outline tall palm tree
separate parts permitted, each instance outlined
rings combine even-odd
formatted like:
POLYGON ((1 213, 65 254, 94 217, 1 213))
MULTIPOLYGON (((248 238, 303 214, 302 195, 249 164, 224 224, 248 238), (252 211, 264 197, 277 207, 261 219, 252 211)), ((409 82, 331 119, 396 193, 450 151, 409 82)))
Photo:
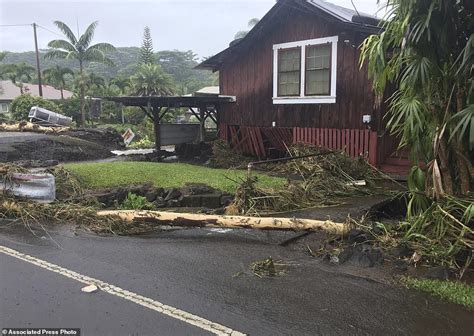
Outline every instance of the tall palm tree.
MULTIPOLYGON (((106 56, 106 53, 116 50, 114 46, 108 43, 99 43, 92 45, 91 44, 98 22, 96 21, 90 24, 81 36, 76 37, 69 27, 64 23, 60 21, 53 22, 68 40, 53 40, 48 43, 48 45, 51 49, 46 53, 45 58, 48 59, 54 58, 73 59, 77 60, 79 64, 79 77, 83 77, 84 73, 84 66, 86 62, 97 62, 109 65, 113 65, 112 60, 106 56)), ((85 107, 85 89, 84 81, 80 81, 81 122, 84 127, 86 122, 85 107)))
POLYGON ((135 94, 139 96, 161 96, 172 95, 175 90, 175 86, 172 77, 164 72, 159 65, 155 64, 141 64, 138 69, 137 73, 133 76, 130 79, 135 94))
POLYGON ((69 68, 56 65, 56 66, 44 70, 43 73, 44 79, 46 82, 51 84, 57 88, 59 88, 61 93, 61 99, 64 99, 63 90, 65 89, 67 76, 73 76, 74 72, 69 68))

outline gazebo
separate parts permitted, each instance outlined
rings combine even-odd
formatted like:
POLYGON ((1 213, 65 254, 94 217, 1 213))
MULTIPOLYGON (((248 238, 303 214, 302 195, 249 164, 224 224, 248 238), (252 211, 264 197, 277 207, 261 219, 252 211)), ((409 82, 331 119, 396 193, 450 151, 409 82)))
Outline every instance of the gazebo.
POLYGON ((197 95, 195 96, 114 96, 104 97, 103 99, 123 104, 123 106, 129 106, 140 107, 147 116, 153 121, 155 138, 155 147, 158 152, 161 147, 161 121, 168 111, 172 108, 188 108, 195 116, 199 120, 200 126, 200 141, 204 141, 205 125, 206 118, 212 119, 218 126, 218 111, 223 104, 231 104, 236 102, 236 98, 233 96, 209 95, 197 95))

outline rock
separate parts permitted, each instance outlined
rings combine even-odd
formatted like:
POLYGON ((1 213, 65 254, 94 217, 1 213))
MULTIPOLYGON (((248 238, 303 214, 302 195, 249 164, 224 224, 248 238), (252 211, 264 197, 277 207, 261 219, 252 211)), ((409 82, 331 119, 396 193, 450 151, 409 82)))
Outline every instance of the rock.
POLYGON ((349 246, 343 250, 339 255, 339 264, 342 264, 349 260, 350 260, 354 253, 354 251, 356 248, 352 246, 349 246))
POLYGON ((359 243, 363 243, 369 240, 368 237, 367 233, 361 230, 357 229, 351 229, 348 234, 348 236, 347 240, 349 244, 359 243))
POLYGON ((216 193, 212 194, 200 195, 201 197, 201 206, 204 207, 213 209, 222 207, 221 206, 221 194, 220 193, 216 193))
POLYGON ((165 202, 166 201, 177 199, 183 194, 177 189, 173 188, 167 192, 165 199, 164 197, 165 202))
POLYGON ((396 259, 393 263, 394 267, 392 268, 397 271, 403 272, 407 271, 409 264, 406 260, 400 259, 396 259))
POLYGON ((162 208, 166 206, 166 202, 164 201, 163 197, 158 196, 154 202, 153 203, 156 208, 162 208))
POLYGON ((185 195, 183 198, 182 202, 182 206, 187 207, 200 207, 201 205, 201 199, 202 199, 200 195, 185 195))
POLYGON ((412 256, 413 252, 414 251, 404 244, 403 244, 391 249, 390 254, 395 257, 398 258, 406 258, 412 256))
POLYGON ((184 187, 181 190, 182 193, 186 195, 198 195, 214 193, 216 190, 213 188, 205 184, 201 183, 186 183, 184 187))
POLYGON ((221 198, 220 202, 222 206, 225 206, 229 205, 233 202, 234 198, 232 195, 228 194, 223 194, 221 197, 221 198))
POLYGON ((180 207, 180 205, 181 205, 179 200, 177 199, 173 199, 166 201, 166 206, 172 208, 176 207, 180 207))
POLYGON ((156 191, 157 190, 152 190, 154 191, 150 191, 145 194, 145 199, 146 197, 147 201, 151 202, 155 201, 158 195, 156 191))
POLYGON ((441 280, 448 280, 449 278, 449 270, 447 267, 443 266, 435 266, 437 267, 432 267, 428 268, 426 275, 426 278, 430 279, 441 280))

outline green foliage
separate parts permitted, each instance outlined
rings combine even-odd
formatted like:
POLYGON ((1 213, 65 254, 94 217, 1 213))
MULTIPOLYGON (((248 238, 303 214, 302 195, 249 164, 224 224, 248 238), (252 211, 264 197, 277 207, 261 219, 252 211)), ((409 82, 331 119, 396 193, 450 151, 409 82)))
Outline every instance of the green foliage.
POLYGON ((153 204, 148 201, 145 197, 137 195, 133 193, 129 192, 125 200, 120 204, 119 209, 126 210, 150 210, 154 209, 154 208, 153 204))
POLYGON ((161 96, 172 95, 175 89, 175 86, 172 77, 164 72, 158 64, 141 64, 136 74, 130 78, 135 95, 142 96, 161 96))
POLYGON ((96 21, 89 25, 81 36, 76 36, 66 24, 60 21, 53 22, 68 40, 53 40, 48 43, 48 47, 52 48, 43 56, 47 59, 57 58, 62 59, 75 59, 79 64, 79 73, 76 82, 79 88, 80 99, 81 103, 81 124, 85 127, 86 119, 86 115, 84 98, 86 88, 91 85, 90 77, 84 73, 84 62, 96 62, 108 65, 113 65, 112 60, 105 55, 108 53, 115 50, 115 47, 108 43, 99 43, 92 45, 91 44, 98 22, 96 21))
POLYGON ((11 105, 11 116, 12 120, 19 121, 27 120, 30 109, 34 106, 38 106, 49 110, 55 112, 61 113, 61 109, 59 105, 51 101, 46 100, 41 97, 33 96, 29 94, 24 94, 14 99, 11 105))
MULTIPOLYGON (((248 34, 249 30, 244 30, 246 31, 240 31, 235 34, 234 39, 235 40, 237 40, 243 38, 248 34)), ((249 29, 251 29, 255 26, 257 25, 260 20, 257 18, 253 18, 249 20, 248 25, 247 25, 249 29)))
POLYGON ((435 280, 418 279, 410 277, 401 277, 401 282, 409 288, 420 290, 429 293, 446 301, 461 305, 472 310, 474 309, 474 287, 464 283, 458 282, 435 280))
POLYGON ((153 47, 153 44, 151 36, 150 29, 147 25, 144 29, 143 39, 141 49, 140 47, 139 62, 141 64, 154 64, 155 62, 153 47))
POLYGON ((128 147, 134 149, 140 149, 153 148, 155 147, 155 143, 152 141, 150 139, 146 134, 145 136, 140 139, 140 140, 132 142, 128 147))
POLYGON ((474 248, 473 231, 474 209, 474 196, 468 196, 460 198, 448 196, 441 200, 436 202, 421 194, 421 197, 425 197, 421 205, 415 203, 410 200, 408 204, 408 213, 406 221, 401 224, 405 232, 404 239, 428 261, 434 263, 439 263, 453 267, 460 267, 464 265, 457 265, 455 258, 458 253, 463 250, 470 254, 474 248))
POLYGON ((53 86, 61 90, 61 98, 64 99, 63 95, 63 91, 66 87, 66 81, 74 76, 74 72, 69 68, 56 65, 56 66, 43 70, 43 76, 44 82, 53 86))
MULTIPOLYGON (((245 178, 248 173, 244 170, 237 170, 215 169, 181 163, 161 163, 139 162, 111 162, 107 163, 89 163, 67 164, 64 166, 77 176, 83 184, 83 188, 99 188, 123 186, 134 184, 153 183, 156 187, 173 188, 179 188, 190 182, 197 183, 203 183, 217 189, 231 193, 235 192, 237 185, 235 181, 239 181, 245 178)), ((254 174, 259 177, 257 185, 268 188, 281 188, 285 183, 286 179, 256 173, 254 174)))
POLYGON ((395 86, 396 90, 390 98, 388 126, 392 133, 401 137, 400 146, 409 148, 414 162, 425 161, 430 172, 430 183, 426 183, 426 192, 440 198, 447 194, 459 193, 466 194, 470 188, 470 170, 472 166, 466 159, 469 155, 467 148, 474 145, 474 111, 472 70, 474 55, 474 21, 472 17, 472 7, 469 0, 452 1, 448 0, 390 0, 386 2, 387 14, 382 23, 383 30, 380 34, 368 37, 362 45, 361 64, 368 62, 369 75, 374 81, 374 89, 381 101, 387 88, 395 86))
MULTIPOLYGON (((63 114, 70 117, 79 124, 81 118, 81 114, 80 99, 78 96, 74 95, 74 96, 68 99, 63 100, 60 102, 62 114, 63 114)), ((85 108, 87 113, 90 107, 86 104, 85 108)))

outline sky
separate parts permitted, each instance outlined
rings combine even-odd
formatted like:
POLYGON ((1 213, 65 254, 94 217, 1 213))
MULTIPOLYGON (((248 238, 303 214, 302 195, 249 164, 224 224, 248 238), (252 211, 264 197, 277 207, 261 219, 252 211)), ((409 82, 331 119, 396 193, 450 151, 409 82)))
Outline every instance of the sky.
MULTIPOLYGON (((118 47, 141 46, 144 25, 150 27, 155 50, 192 50, 201 57, 211 56, 228 46, 236 32, 247 29, 247 23, 252 18, 260 18, 275 4, 275 0, 80 0, 0 0, 0 51, 28 51, 35 50, 31 23, 35 22, 39 25, 38 32, 39 49, 45 49, 49 40, 61 38, 60 33, 52 22, 56 20, 63 21, 75 32, 83 32, 90 22, 99 21, 93 43, 108 42, 118 47)), ((358 11, 374 15, 377 11, 377 0, 352 0, 358 11)), ((353 8, 350 0, 331 0, 332 3, 349 8, 353 8)))

